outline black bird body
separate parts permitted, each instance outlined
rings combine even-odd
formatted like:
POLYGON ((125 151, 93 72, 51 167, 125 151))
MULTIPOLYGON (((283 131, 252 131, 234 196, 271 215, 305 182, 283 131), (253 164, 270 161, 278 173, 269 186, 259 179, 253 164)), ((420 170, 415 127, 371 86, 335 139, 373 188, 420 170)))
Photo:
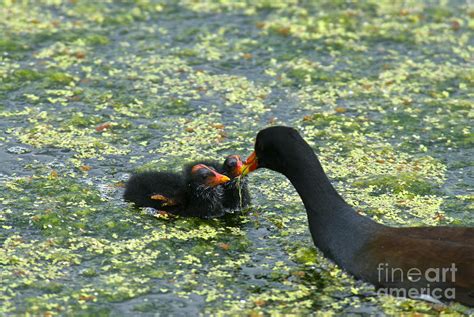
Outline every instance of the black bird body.
POLYGON ((189 217, 211 218, 224 215, 224 208, 222 202, 223 194, 222 180, 211 184, 208 182, 216 178, 216 174, 228 181, 230 179, 211 170, 204 168, 194 170, 196 166, 206 166, 202 164, 189 164, 184 169, 183 174, 164 172, 145 172, 133 175, 126 184, 126 188, 123 196, 125 200, 132 202, 139 207, 150 207, 177 215, 189 217))
POLYGON ((259 167, 267 168, 284 174, 293 184, 303 201, 308 217, 309 228, 315 245, 327 257, 356 277, 372 283, 386 294, 408 297, 415 297, 420 294, 424 296, 423 290, 439 288, 439 292, 429 294, 443 300, 454 300, 469 306, 474 306, 474 228, 462 227, 437 227, 397 228, 385 226, 357 213, 337 192, 331 184, 314 152, 295 129, 284 127, 271 127, 258 132, 254 151, 245 164, 243 175, 259 167), (453 298, 446 292, 454 289, 455 297, 453 298), (447 270, 444 275, 434 275, 447 270), (455 268, 448 270, 454 264, 455 268), (410 289, 416 290, 410 294, 410 289))

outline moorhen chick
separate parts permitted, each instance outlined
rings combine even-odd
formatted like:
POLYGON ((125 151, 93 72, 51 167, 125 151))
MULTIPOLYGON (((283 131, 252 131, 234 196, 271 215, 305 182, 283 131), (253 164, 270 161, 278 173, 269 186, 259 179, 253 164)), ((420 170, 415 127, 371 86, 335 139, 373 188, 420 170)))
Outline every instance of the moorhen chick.
POLYGON ((474 306, 474 227, 390 227, 380 224, 365 216, 358 214, 337 192, 331 184, 314 152, 294 128, 278 126, 261 130, 257 136, 254 151, 246 161, 242 176, 258 168, 267 168, 285 175, 297 190, 304 204, 307 214, 310 231, 315 245, 327 257, 357 278, 367 281, 375 285, 380 293, 403 297, 426 298, 426 295, 439 300, 449 301, 454 300, 469 306, 474 306))
POLYGON ((226 157, 226 158, 221 168, 217 169, 223 174, 229 177, 232 180, 223 184, 224 189, 223 202, 224 208, 230 211, 234 211, 239 210, 246 207, 250 205, 251 199, 247 184, 247 178, 241 178, 240 176, 242 172, 243 164, 241 157, 238 155, 230 155, 226 157))
POLYGON ((149 171, 133 175, 126 184, 123 197, 127 201, 133 202, 137 207, 151 207, 164 212, 180 216, 208 218, 218 217, 224 215, 224 208, 222 203, 223 193, 223 186, 218 186, 230 181, 228 177, 217 172, 215 169, 204 164, 189 164, 184 169, 182 175, 174 173, 149 171))

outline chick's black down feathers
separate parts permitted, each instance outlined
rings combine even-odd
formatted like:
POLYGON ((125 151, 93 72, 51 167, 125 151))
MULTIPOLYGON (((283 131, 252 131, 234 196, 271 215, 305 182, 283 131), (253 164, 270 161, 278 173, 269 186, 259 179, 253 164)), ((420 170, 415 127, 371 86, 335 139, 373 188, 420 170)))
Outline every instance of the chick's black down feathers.
POLYGON ((231 211, 235 211, 249 206, 251 202, 251 197, 248 188, 246 179, 240 179, 240 184, 239 184, 239 178, 235 178, 223 185, 224 189, 223 201, 222 202, 224 208, 231 211))
POLYGON ((211 187, 207 186, 198 179, 192 177, 191 172, 192 166, 187 166, 182 174, 163 172, 146 172, 135 174, 131 177, 127 183, 124 195, 124 199, 133 203, 138 207, 151 207, 161 211, 165 211, 177 215, 191 217, 211 218, 221 216, 225 213, 222 203, 223 190, 222 186, 211 187), (165 197, 168 201, 152 199, 151 197, 158 194, 165 197))
POLYGON ((185 185, 183 177, 178 174, 166 172, 147 171, 147 172, 138 173, 131 176, 127 183, 123 197, 127 201, 133 202, 138 207, 150 207, 160 210, 165 201, 150 199, 155 194, 160 194, 166 197, 172 198, 173 197, 179 199, 185 185))

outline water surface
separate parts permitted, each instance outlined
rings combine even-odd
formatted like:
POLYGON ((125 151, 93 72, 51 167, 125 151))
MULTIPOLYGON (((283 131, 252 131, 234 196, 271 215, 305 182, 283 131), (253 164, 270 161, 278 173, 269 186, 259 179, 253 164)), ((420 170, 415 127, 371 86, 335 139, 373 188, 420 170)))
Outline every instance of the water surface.
POLYGON ((388 1, 347 2, 343 1, 96 1, 38 1, 3 1, 0 5, 0 241, 0 314, 164 315, 314 313, 464 313, 468 309, 458 304, 440 306, 418 301, 376 296, 372 286, 355 280, 325 258, 312 245, 303 204, 287 180, 273 172, 259 171, 249 178, 255 204, 241 215, 217 220, 181 219, 157 219, 122 202, 123 183, 132 171, 148 169, 179 170, 184 163, 201 158, 221 159, 229 153, 249 155, 257 130, 276 124, 295 126, 313 146, 338 191, 362 213, 382 223, 395 226, 448 225, 474 225, 473 196, 473 113, 474 69, 472 65, 474 8, 463 2, 435 2, 406 1, 399 5, 388 1))

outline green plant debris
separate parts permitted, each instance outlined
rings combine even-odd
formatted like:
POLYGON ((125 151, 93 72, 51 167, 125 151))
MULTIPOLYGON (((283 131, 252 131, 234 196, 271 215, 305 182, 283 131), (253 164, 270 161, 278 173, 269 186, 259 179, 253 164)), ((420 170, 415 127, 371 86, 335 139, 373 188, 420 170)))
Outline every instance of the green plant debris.
POLYGON ((257 131, 272 124, 295 126, 318 154, 325 169, 340 194, 361 213, 389 226, 474 225, 473 172, 473 106, 474 70, 472 66, 474 9, 470 3, 417 1, 218 1, 158 0, 102 1, 73 0, 16 1, 4 0, 0 6, 0 232, 0 315, 166 315, 305 315, 378 314, 397 315, 438 314, 460 316, 468 309, 458 304, 441 306, 419 301, 376 296, 373 286, 357 281, 322 256, 312 242, 303 205, 292 185, 281 175, 261 169, 249 178, 254 205, 242 214, 213 220, 187 219, 158 219, 122 201, 123 184, 130 172, 149 169, 180 171, 183 164, 200 159, 222 160, 227 154, 249 155, 257 131))

